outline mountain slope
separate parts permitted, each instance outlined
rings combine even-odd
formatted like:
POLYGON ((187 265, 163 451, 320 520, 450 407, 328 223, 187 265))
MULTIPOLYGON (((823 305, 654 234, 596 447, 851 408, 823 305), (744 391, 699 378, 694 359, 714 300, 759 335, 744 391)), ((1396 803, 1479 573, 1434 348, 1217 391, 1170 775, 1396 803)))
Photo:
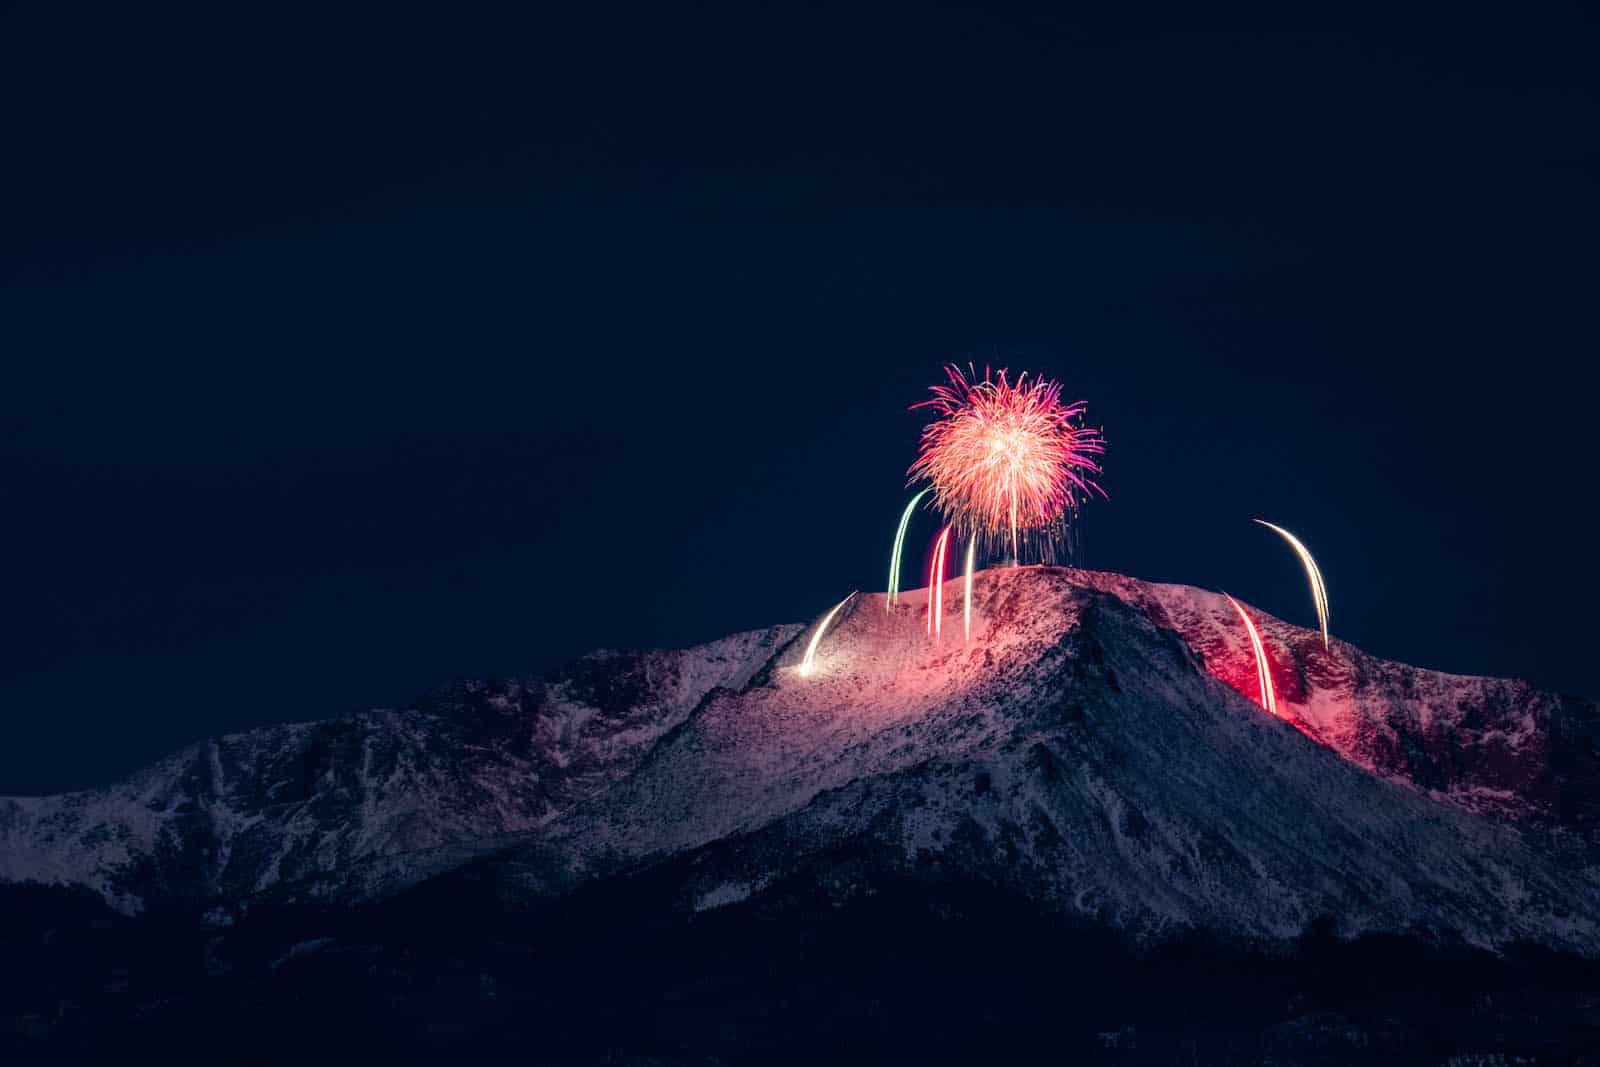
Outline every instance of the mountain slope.
MULTIPOLYGON (((1592 846, 1600 842, 1600 716, 1594 702, 1542 692, 1523 681, 1446 674, 1383 660, 1335 638, 1325 652, 1319 634, 1253 611, 1271 663, 1279 713, 1312 738, 1322 741, 1350 760, 1392 780, 1407 783, 1468 810, 1549 829, 1563 828, 1592 846)), ((1179 632, 1209 671, 1254 700, 1257 684, 1251 650, 1236 619, 1220 598, 1184 587, 1140 582, 1113 574, 1080 572, 1080 580, 1140 608, 1159 626, 1179 632)))

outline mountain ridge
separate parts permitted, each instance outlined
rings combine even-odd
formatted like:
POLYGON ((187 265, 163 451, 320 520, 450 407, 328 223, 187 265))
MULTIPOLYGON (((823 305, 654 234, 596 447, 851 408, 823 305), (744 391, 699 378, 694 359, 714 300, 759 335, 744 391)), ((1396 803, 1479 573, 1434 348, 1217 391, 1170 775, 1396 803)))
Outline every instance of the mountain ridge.
POLYGON ((1218 595, 1093 572, 1024 567, 982 572, 975 581, 973 642, 961 640, 961 582, 948 584, 943 640, 926 636, 926 591, 908 592, 893 612, 879 595, 858 596, 821 639, 814 677, 796 672, 808 626, 771 626, 677 652, 596 653, 540 678, 466 683, 435 692, 415 707, 239 734, 194 745, 110 788, 60 797, 0 799, 0 881, 87 885, 125 913, 166 909, 228 922, 253 908, 311 902, 358 903, 483 860, 510 894, 550 895, 679 856, 707 855, 690 908, 750 899, 826 850, 867 841, 887 870, 946 865, 1141 937, 1190 927, 1267 940, 1295 937, 1319 915, 1340 914, 1343 932, 1405 931, 1490 947, 1522 940, 1596 953, 1594 702, 1542 693, 1520 682, 1442 674, 1384 661, 1253 610, 1280 690, 1280 721, 1250 700, 1256 672, 1233 612, 1218 595))

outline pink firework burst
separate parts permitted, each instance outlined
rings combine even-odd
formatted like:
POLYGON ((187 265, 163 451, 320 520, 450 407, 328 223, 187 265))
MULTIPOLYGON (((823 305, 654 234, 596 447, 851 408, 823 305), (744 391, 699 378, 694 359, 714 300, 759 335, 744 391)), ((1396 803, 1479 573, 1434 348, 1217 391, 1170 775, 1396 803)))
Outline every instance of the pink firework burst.
POLYGON ((923 430, 918 457, 908 474, 931 484, 938 507, 958 530, 996 539, 1008 530, 1014 559, 1017 555, 1018 530, 1047 532, 1061 525, 1080 497, 1103 492, 1093 479, 1101 470, 1094 458, 1105 450, 1099 430, 1080 425, 1085 402, 1062 403, 1060 383, 1023 374, 1012 383, 1005 369, 970 380, 957 366, 946 366, 949 383, 933 387, 934 398, 912 407, 932 407, 938 417, 923 430))

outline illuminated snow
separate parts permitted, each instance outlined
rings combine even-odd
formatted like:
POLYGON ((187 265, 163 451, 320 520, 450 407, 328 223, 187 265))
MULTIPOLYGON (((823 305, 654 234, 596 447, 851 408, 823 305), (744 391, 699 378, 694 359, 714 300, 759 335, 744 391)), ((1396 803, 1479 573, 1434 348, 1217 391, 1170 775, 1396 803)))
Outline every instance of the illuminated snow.
MULTIPOLYGON (((549 679, 469 684, 423 707, 233 735, 192 747, 111 788, 58 797, 0 800, 0 878, 86 884, 128 911, 175 880, 196 879, 223 921, 256 893, 365 899, 493 852, 531 893, 548 893, 716 845, 682 903, 700 909, 732 905, 844 848, 908 872, 949 867, 976 872, 1053 906, 1145 932, 1195 925, 1252 937, 1291 937, 1319 914, 1338 915, 1343 933, 1429 925, 1482 945, 1517 939, 1600 948, 1592 874, 1552 862, 1519 829, 1548 817, 1551 727, 1563 704, 1518 682, 1447 675, 1384 661, 1251 609, 1272 666, 1281 722, 1254 704, 1255 670, 1247 635, 1220 594, 1090 572, 1018 567, 976 575, 970 642, 952 625, 937 644, 927 637, 927 590, 906 591, 891 611, 880 594, 857 596, 838 611, 805 677, 798 670, 813 623, 755 631, 680 652, 592 655, 549 679), (186 842, 202 850, 159 860, 186 842)), ((963 579, 942 590, 950 622, 966 612, 963 579)), ((839 894, 859 890, 848 871, 826 875, 839 894)))

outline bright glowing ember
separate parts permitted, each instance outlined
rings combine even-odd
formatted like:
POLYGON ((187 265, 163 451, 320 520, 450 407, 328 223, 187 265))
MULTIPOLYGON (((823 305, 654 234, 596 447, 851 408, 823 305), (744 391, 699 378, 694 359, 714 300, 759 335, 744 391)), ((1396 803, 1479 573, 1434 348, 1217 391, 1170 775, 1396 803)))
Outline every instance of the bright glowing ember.
POLYGON ((913 407, 932 407, 939 416, 923 431, 919 457, 909 470, 911 477, 929 482, 939 509, 961 533, 994 541, 1008 534, 1013 558, 1018 558, 1018 531, 1048 531, 1064 522, 1080 496, 1102 491, 1092 478, 1101 471, 1093 457, 1105 451, 1099 430, 1079 425, 1085 402, 1062 403, 1060 383, 1023 374, 1012 383, 1005 370, 972 381, 953 365, 946 367, 949 384, 932 387, 934 398, 913 407))

